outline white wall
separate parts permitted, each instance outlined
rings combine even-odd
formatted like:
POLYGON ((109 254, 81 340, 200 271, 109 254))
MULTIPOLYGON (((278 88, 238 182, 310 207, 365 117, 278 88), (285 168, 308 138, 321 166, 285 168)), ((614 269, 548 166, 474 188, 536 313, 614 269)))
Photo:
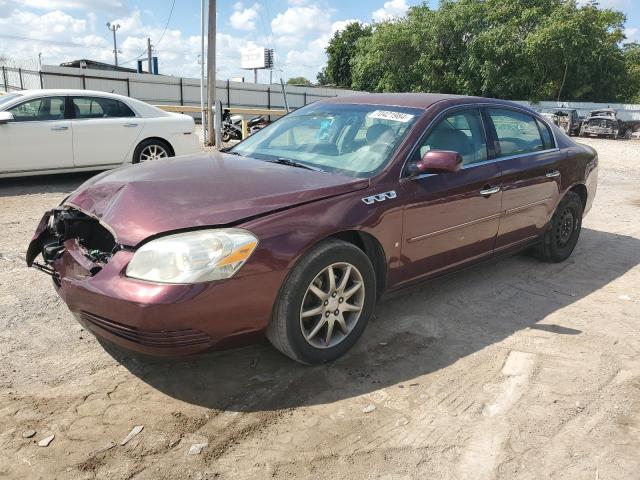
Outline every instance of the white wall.
MULTIPOLYGON (((182 78, 178 77, 120 72, 52 66, 42 66, 43 88, 77 88, 111 92, 126 95, 154 104, 180 104, 189 105, 200 105, 200 86, 199 79, 182 78)), ((285 108, 280 84, 268 85, 218 80, 216 86, 216 96, 222 102, 223 106, 275 108, 285 108)), ((309 87, 286 86, 287 100, 291 108, 297 108, 319 99, 360 93, 351 90, 309 87)))

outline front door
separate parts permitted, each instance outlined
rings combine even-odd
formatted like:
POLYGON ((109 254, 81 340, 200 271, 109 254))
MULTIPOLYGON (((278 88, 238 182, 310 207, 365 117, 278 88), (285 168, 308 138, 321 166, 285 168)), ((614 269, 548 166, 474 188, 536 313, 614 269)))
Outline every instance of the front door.
POLYGON ((495 143, 494 148, 502 169, 502 183, 503 187, 502 206, 503 211, 496 243, 496 251, 532 241, 543 233, 559 198, 562 157, 557 150, 549 128, 542 122, 530 115, 516 110, 491 108, 487 111, 495 143))
POLYGON ((26 101, 7 110, 14 115, 14 120, 0 125, 0 173, 12 173, 73 168, 72 134, 69 120, 65 119, 65 97, 44 97, 26 101))
POLYGON ((74 162, 77 167, 106 166, 118 164, 132 160, 133 149, 143 126, 143 119, 135 116, 134 112, 122 102, 112 98, 86 96, 88 97, 72 97, 72 104, 75 118, 72 120, 73 136, 74 162))
POLYGON ((405 201, 402 253, 399 275, 401 282, 409 281, 440 272, 489 255, 493 252, 498 227, 501 208, 501 173, 499 163, 489 160, 483 120, 478 109, 464 109, 447 114, 427 135, 421 142, 411 161, 418 161, 428 150, 445 150, 456 151, 463 156, 463 167, 457 172, 426 174, 411 178, 407 177, 402 180, 399 193, 405 201))

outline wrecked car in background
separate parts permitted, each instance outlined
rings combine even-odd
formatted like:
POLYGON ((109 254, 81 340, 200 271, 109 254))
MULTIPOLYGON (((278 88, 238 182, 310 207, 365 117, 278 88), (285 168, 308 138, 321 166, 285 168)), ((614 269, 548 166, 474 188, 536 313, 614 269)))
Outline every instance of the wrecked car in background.
POLYGON ((604 136, 612 139, 623 138, 627 136, 631 133, 631 128, 624 122, 617 117, 617 112, 612 109, 602 109, 592 111, 582 125, 580 129, 580 136, 604 136))

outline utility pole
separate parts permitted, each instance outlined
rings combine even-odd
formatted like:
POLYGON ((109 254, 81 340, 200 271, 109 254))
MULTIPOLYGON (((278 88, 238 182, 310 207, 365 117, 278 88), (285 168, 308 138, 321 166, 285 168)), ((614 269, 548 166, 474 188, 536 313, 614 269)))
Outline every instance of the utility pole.
POLYGON ((113 33, 113 37, 114 49, 113 49, 115 60, 115 65, 117 68, 118 64, 117 47, 116 36, 116 32, 120 27, 120 25, 118 24, 113 25, 109 22, 107 22, 106 25, 111 32, 113 33))
POLYGON ((205 99, 205 79, 205 38, 204 40, 205 32, 205 0, 201 0, 201 43, 200 66, 200 95, 201 117, 203 132, 203 141, 204 145, 208 145, 207 138, 206 118, 205 99))
MULTIPOLYGON (((207 58, 207 115, 208 121, 207 128, 209 145, 215 145, 214 134, 214 124, 213 109, 216 103, 216 0, 209 0, 208 19, 208 35, 207 58)), ((219 125, 216 125, 216 130, 219 130, 219 125)), ((220 136, 216 134, 216 139, 220 136)))
POLYGON ((148 67, 148 73, 151 74, 153 73, 152 66, 152 49, 151 40, 149 36, 147 39, 147 47, 148 67))

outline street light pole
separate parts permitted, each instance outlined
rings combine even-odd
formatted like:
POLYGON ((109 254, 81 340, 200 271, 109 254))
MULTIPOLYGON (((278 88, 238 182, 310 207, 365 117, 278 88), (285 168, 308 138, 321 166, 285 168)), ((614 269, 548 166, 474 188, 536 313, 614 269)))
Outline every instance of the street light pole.
MULTIPOLYGON (((207 116, 208 120, 207 129, 207 137, 209 145, 215 145, 214 134, 214 122, 213 109, 216 104, 216 0, 209 0, 208 19, 208 34, 207 57, 207 116)), ((220 137, 217 134, 215 138, 220 137)))
POLYGON ((120 27, 120 25, 118 24, 113 25, 109 22, 107 22, 106 25, 108 28, 113 34, 114 50, 113 49, 115 60, 115 65, 117 68, 118 64, 117 47, 116 36, 116 32, 120 27))

